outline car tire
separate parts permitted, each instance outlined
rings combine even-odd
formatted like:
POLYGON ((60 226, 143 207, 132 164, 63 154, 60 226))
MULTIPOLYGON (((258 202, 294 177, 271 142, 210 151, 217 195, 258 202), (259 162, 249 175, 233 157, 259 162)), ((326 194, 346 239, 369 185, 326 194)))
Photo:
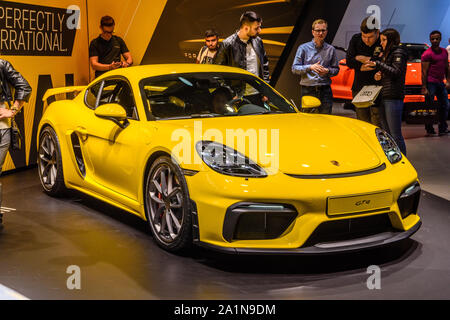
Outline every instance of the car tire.
POLYGON ((171 252, 181 253, 190 248, 192 244, 192 218, 188 190, 186 181, 182 172, 178 165, 174 164, 169 156, 161 156, 151 166, 145 179, 144 199, 146 216, 153 236, 157 244, 164 249, 171 252))
POLYGON ((51 127, 47 126, 42 131, 39 138, 38 167, 39 176, 44 192, 49 195, 55 197, 60 197, 64 195, 67 190, 64 181, 61 151, 59 140, 55 132, 51 127))

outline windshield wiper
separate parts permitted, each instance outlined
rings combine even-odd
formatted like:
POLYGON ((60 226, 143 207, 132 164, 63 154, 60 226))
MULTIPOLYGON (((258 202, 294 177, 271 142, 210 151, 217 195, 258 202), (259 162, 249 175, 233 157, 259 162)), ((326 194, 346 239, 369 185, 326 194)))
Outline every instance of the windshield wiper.
POLYGON ((209 118, 221 116, 220 114, 210 113, 206 114, 196 114, 179 116, 163 118, 159 118, 158 120, 174 120, 183 119, 202 118, 209 118))
POLYGON ((241 114, 242 116, 249 115, 257 115, 268 114, 285 113, 284 111, 270 111, 266 110, 268 111, 261 111, 257 112, 245 113, 241 114))
POLYGON ((192 114, 191 113, 190 118, 207 118, 220 116, 220 114, 212 113, 207 113, 203 114, 192 114))

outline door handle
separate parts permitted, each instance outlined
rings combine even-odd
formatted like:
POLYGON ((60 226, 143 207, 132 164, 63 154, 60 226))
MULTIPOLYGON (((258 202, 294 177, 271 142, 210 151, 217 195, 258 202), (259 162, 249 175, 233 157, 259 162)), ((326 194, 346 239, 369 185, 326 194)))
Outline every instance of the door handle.
POLYGON ((82 140, 85 141, 87 140, 88 136, 88 132, 86 128, 82 127, 78 127, 75 129, 75 133, 76 132, 80 135, 82 140))

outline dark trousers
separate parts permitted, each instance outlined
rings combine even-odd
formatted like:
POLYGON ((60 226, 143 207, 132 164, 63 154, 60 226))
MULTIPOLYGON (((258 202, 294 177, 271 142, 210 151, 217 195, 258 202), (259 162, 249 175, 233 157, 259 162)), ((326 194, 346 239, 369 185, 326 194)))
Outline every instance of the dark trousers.
MULTIPOLYGON (((366 108, 361 108, 355 107, 357 119, 360 120, 365 121, 386 130, 388 126, 387 126, 383 104, 381 102, 381 97, 379 96, 376 100, 374 105, 366 108)), ((358 93, 360 91, 352 91, 354 98, 358 93)))
MULTIPOLYGON (((427 89, 429 93, 429 101, 433 103, 436 96, 438 103, 437 111, 439 124, 439 132, 445 132, 448 128, 447 121, 449 109, 449 105, 448 94, 444 83, 435 83, 427 82, 427 89)), ((434 133, 433 123, 429 123, 425 124, 425 128, 428 133, 434 133)))
POLYGON ((321 106, 315 109, 311 112, 316 113, 327 114, 331 114, 332 110, 333 101, 333 97, 332 93, 331 86, 327 85, 320 86, 301 86, 301 97, 306 96, 313 96, 317 98, 321 101, 321 106))

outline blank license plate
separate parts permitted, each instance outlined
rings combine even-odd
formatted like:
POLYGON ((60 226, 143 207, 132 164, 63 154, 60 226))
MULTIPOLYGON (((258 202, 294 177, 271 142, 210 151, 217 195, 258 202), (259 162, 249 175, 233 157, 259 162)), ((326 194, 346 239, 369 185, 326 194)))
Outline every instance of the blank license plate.
POLYGON ((328 198, 327 203, 327 215, 343 215, 348 214, 361 213, 373 211, 378 211, 384 209, 388 210, 392 204, 393 196, 392 191, 385 191, 381 192, 373 193, 369 194, 338 197, 332 197, 328 198))

